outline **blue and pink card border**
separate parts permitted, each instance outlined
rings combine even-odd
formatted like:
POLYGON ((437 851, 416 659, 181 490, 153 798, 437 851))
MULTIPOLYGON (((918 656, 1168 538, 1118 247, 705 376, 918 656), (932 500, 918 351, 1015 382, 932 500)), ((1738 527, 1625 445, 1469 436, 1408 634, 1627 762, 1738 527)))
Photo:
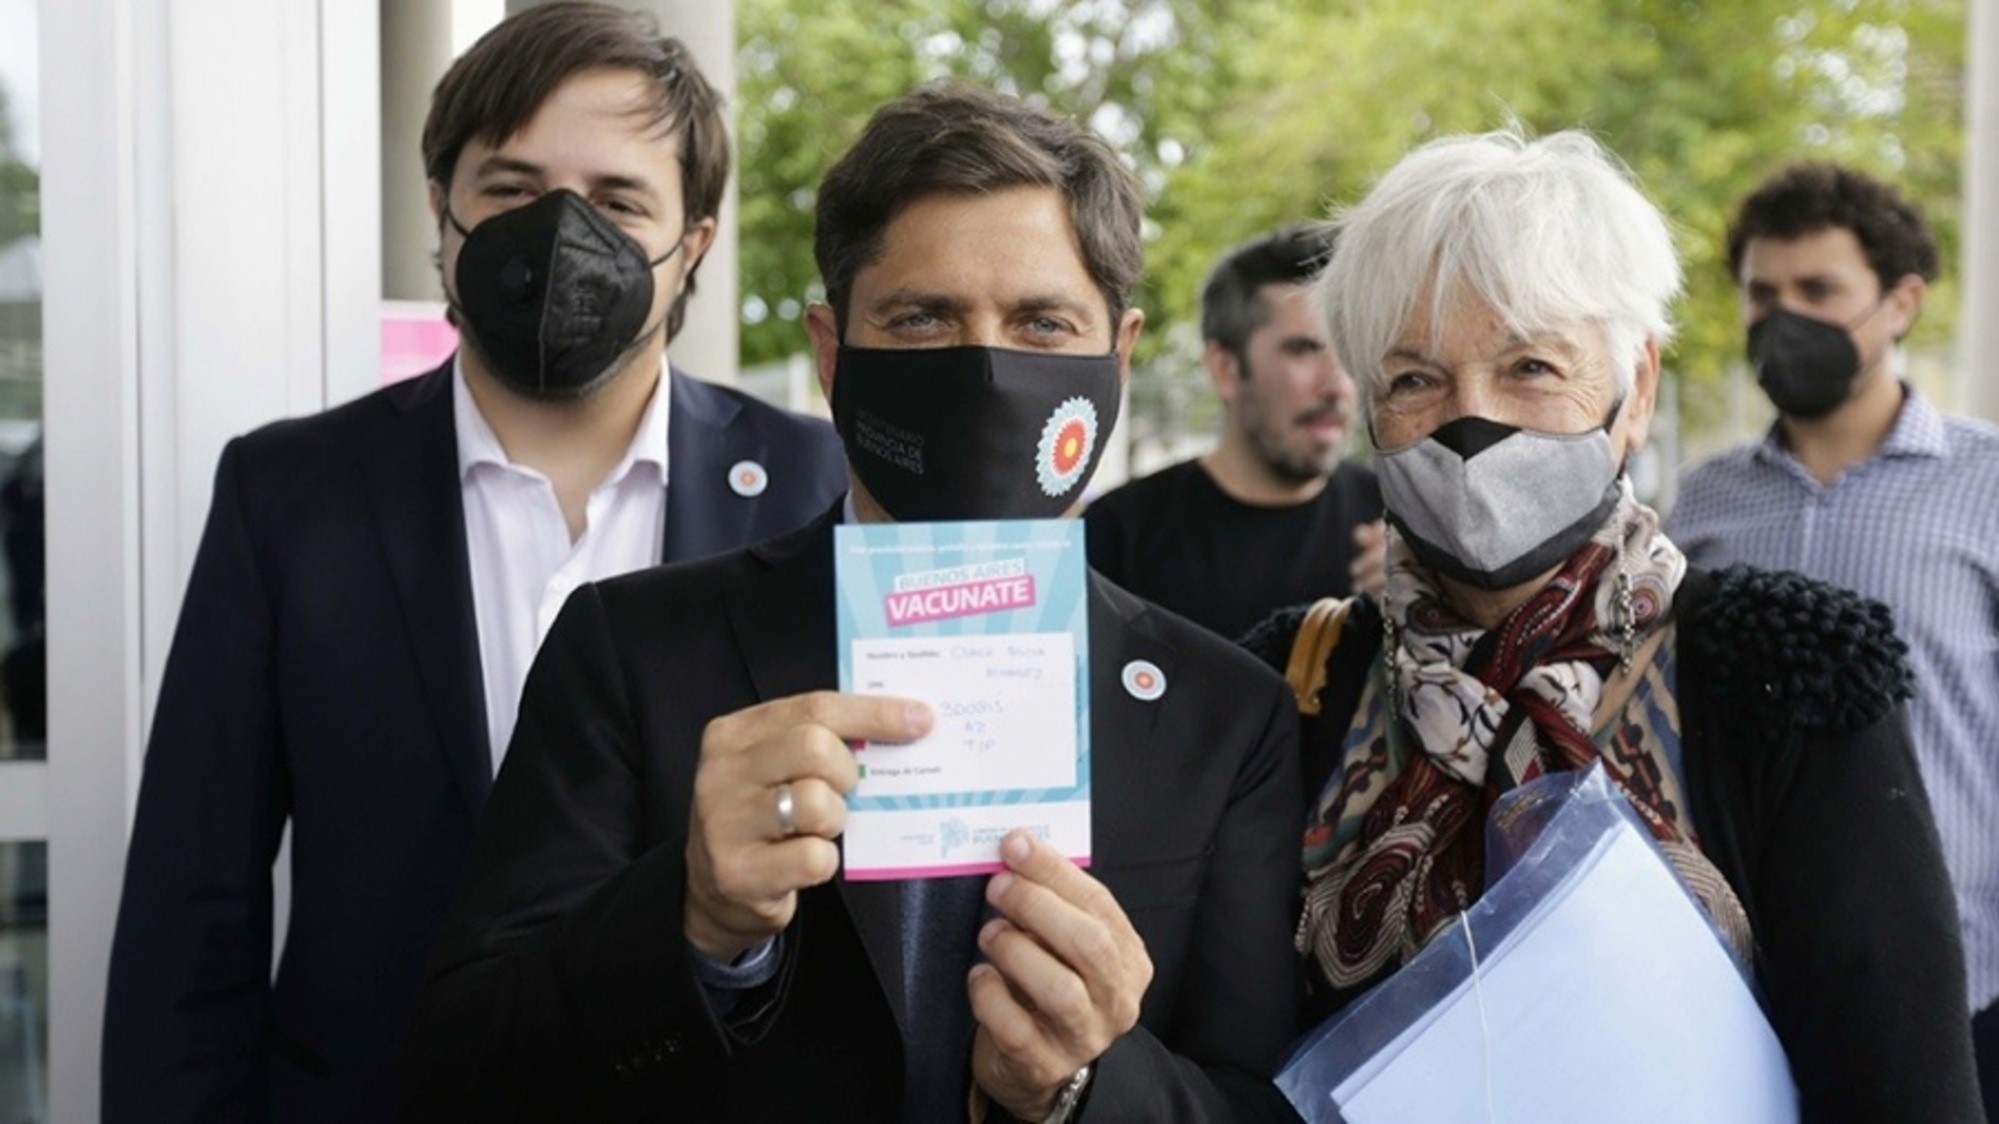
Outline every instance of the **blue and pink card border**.
MULTIPOLYGON (((836 639, 840 690, 851 693, 855 679, 850 647, 855 639, 990 636, 1067 631, 1074 637, 1077 763, 1076 784, 1070 787, 876 797, 848 796, 850 811, 900 811, 1007 805, 1087 804, 1091 798, 1088 618, 1088 573, 1082 520, 1059 519, 921 523, 843 524, 835 529, 836 639), (1021 557, 1035 588, 1034 605, 890 626, 886 601, 898 575, 1003 561, 1021 557)), ((995 873, 1003 867, 997 860, 867 870, 847 875, 854 880, 883 880, 995 873)), ((1078 866, 1089 866, 1088 855, 1074 855, 1078 866)))

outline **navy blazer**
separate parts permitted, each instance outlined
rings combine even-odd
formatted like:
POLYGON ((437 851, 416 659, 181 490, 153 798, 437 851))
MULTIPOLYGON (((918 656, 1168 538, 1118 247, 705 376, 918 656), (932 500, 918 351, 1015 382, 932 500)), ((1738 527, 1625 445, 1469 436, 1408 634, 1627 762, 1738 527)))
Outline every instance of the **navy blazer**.
MULTIPOLYGON (((165 672, 147 754, 111 962, 102 1060, 104 1120, 387 1120, 399 1095, 402 1024, 459 875, 492 777, 448 365, 316 416, 276 423, 228 443, 219 461, 213 502, 165 672), (282 959, 272 980, 272 866, 287 819, 292 826, 292 906, 282 959)), ((807 523, 846 489, 844 462, 831 427, 673 371, 663 558, 687 560, 773 536, 807 523), (728 485, 727 471, 744 460, 765 466, 769 487, 747 498, 728 485)))
MULTIPOLYGON (((897 920, 867 916, 882 905, 841 880, 802 891, 772 1009, 750 1033, 725 1027, 710 1008, 683 941, 684 853, 701 732, 712 718, 763 701, 836 686, 831 513, 819 525, 739 552, 584 586, 567 602, 527 680, 516 737, 412 1020, 413 1116, 426 1120, 897 1120, 902 1107, 904 1006, 897 920)), ((1131 1121, 1293 1119, 1269 1078, 1297 1029, 1298 961, 1289 944, 1295 919, 1299 795, 1294 707, 1280 680, 1235 646, 1093 577, 1089 603, 1093 868, 1138 929, 1156 970, 1138 1024, 1099 1060, 1088 1116, 1131 1121), (1121 686, 1121 670, 1136 659, 1156 664, 1169 686, 1158 700, 1139 700, 1121 686)))

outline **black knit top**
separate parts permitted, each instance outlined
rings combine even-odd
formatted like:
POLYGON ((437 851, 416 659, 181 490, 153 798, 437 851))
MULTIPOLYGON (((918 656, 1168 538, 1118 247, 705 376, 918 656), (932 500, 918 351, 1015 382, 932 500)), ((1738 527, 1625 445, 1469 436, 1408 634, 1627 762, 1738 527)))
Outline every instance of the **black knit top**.
MULTIPOLYGON (((1981 1118, 1955 906, 1900 705, 1913 691, 1905 653, 1886 606, 1799 575, 1738 567, 1688 574, 1674 603, 1687 798, 1701 848, 1730 882, 1749 916, 1756 938, 1755 967, 1766 1010, 1788 1054, 1805 1120, 1977 1121, 1981 1118)), ((1380 608, 1364 598, 1356 603, 1328 666, 1320 716, 1303 718, 1301 753, 1308 798, 1315 799, 1336 764, 1366 675, 1381 644, 1380 608)), ((1243 638, 1244 645, 1282 673, 1304 615, 1303 606, 1277 612, 1243 638)), ((1326 1018, 1359 992, 1314 994, 1314 1017, 1326 1018)))

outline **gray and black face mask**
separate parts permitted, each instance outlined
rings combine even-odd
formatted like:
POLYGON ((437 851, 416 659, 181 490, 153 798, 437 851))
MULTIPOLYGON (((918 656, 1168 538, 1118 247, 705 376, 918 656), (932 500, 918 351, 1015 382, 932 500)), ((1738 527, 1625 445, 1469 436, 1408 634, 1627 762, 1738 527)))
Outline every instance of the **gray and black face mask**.
POLYGON ((1621 468, 1613 454, 1609 428, 1623 402, 1619 400, 1602 426, 1581 434, 1565 435, 1523 429, 1480 417, 1456 418, 1413 445, 1376 455, 1376 467, 1388 516, 1426 568, 1478 588, 1492 590, 1512 588, 1560 564, 1589 541, 1616 505, 1621 468))

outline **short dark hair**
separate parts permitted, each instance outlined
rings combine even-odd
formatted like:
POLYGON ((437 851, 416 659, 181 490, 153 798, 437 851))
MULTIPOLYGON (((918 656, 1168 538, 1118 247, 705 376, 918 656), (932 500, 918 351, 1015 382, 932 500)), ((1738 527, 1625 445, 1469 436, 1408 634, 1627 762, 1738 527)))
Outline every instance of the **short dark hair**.
POLYGON ((1790 165, 1762 183, 1742 201, 1727 234, 1727 260, 1731 278, 1739 280, 1742 259, 1749 240, 1759 238, 1790 240, 1838 226, 1854 233, 1883 291, 1911 273, 1933 282, 1940 271, 1937 244, 1920 213, 1893 186, 1850 168, 1826 162, 1801 162, 1790 165))
POLYGON ((1229 250, 1210 271, 1201 291, 1201 328, 1204 340, 1216 342, 1240 356, 1254 330, 1267 323, 1271 312, 1260 291, 1267 284, 1303 284, 1313 281, 1331 259, 1336 244, 1336 229, 1329 224, 1301 224, 1284 227, 1229 250))
POLYGON ((1015 98, 961 82, 943 81, 922 86, 877 110, 852 148, 829 170, 818 191, 813 252, 831 305, 843 332, 854 278, 879 253, 885 228, 909 204, 932 193, 977 194, 1017 187, 1049 186, 1063 191, 1088 272, 1104 296, 1115 334, 1117 320, 1129 305, 1143 267, 1141 196, 1136 178, 1103 140, 1069 120, 1015 98))
MULTIPOLYGON (((577 74, 596 68, 634 71, 648 80, 652 96, 643 111, 664 138, 679 133, 684 222, 690 225, 718 215, 732 164, 722 98, 700 71, 683 42, 661 34, 652 16, 586 0, 559 0, 523 10, 499 23, 454 62, 435 89, 420 142, 427 177, 448 189, 463 147, 474 138, 497 144, 524 128, 558 87, 577 74)), ((690 268, 683 293, 668 315, 667 336, 676 336, 695 285, 690 268)))

